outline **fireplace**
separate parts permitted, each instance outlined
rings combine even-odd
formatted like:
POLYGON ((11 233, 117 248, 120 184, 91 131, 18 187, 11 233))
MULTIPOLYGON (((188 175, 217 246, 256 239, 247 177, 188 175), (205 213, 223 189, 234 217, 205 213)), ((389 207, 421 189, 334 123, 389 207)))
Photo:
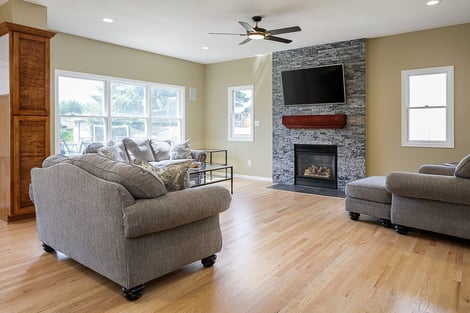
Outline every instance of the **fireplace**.
POLYGON ((294 165, 295 167, 294 184, 306 186, 333 189, 337 189, 337 145, 300 144, 294 144, 294 165))

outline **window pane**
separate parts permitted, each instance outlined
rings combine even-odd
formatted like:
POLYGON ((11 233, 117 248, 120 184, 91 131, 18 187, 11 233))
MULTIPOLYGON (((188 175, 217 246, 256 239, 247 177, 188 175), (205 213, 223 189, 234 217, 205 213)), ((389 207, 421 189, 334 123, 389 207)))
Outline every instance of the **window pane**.
POLYGON ((181 142, 180 133, 181 125, 181 121, 176 119, 161 120, 152 119, 152 126, 151 133, 152 139, 161 140, 172 140, 177 142, 181 142))
POLYGON ((105 126, 104 118, 66 117, 60 117, 60 129, 59 133, 61 154, 69 155, 72 154, 80 154, 83 150, 84 146, 88 143, 97 141, 104 142, 106 137, 105 134, 105 126))
POLYGON ((240 87, 236 87, 231 90, 231 124, 230 135, 232 139, 252 139, 252 110, 253 112, 252 103, 252 99, 253 91, 251 87, 247 88, 240 87))
POLYGON ((445 141, 447 137, 446 136, 446 108, 431 108, 427 109, 409 109, 409 140, 414 141, 445 141))
POLYGON ((135 138, 135 139, 139 138, 143 139, 147 138, 146 129, 146 120, 142 118, 112 118, 111 135, 111 139, 115 141, 121 140, 126 137, 135 138))
POLYGON ((126 84, 118 83, 111 83, 111 116, 145 116, 145 90, 144 86, 126 84))
POLYGON ((151 112, 152 116, 165 117, 180 117, 181 115, 180 108, 178 104, 179 93, 178 90, 171 88, 163 88, 151 87, 151 112))
POLYGON ((87 115, 104 116, 104 82, 99 80, 83 79, 67 77, 59 77, 58 92, 59 114, 62 115, 87 115))
POLYGON ((445 106, 447 105, 446 101, 447 95, 446 73, 439 73, 437 74, 413 75, 409 77, 409 106, 412 107, 437 106, 445 106))

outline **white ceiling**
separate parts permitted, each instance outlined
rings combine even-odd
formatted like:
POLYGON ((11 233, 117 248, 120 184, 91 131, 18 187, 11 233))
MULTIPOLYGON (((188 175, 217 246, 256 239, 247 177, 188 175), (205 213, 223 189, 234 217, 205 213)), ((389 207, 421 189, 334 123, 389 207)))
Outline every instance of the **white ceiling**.
POLYGON ((438 6, 430 7, 425 5, 426 0, 79 0, 26 0, 47 7, 49 29, 174 57, 205 64, 237 59, 277 51, 358 38, 369 38, 470 22, 470 0, 443 0, 438 6), (214 35, 207 34, 211 32, 245 33, 237 21, 245 21, 253 25, 251 19, 252 15, 261 15, 265 17, 259 26, 269 30, 297 25, 303 28, 301 32, 278 35, 293 40, 292 44, 286 44, 264 40, 250 42, 244 45, 237 45, 246 37, 214 35), (110 17, 116 20, 111 25, 101 22, 102 17, 110 17), (209 50, 201 50, 202 46, 208 46, 209 50))

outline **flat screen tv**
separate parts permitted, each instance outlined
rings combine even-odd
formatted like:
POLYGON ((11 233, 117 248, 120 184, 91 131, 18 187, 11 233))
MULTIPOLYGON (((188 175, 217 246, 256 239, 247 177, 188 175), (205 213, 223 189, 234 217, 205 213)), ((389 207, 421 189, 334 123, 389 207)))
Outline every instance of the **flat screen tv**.
POLYGON ((336 64, 303 69, 286 71, 281 72, 284 101, 284 105, 309 104, 342 104, 346 103, 344 76, 343 64, 336 64))

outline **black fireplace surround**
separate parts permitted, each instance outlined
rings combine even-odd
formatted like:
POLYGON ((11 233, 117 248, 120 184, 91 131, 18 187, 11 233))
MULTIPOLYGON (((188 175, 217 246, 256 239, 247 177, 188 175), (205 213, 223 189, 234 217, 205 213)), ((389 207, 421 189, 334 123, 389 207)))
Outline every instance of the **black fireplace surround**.
POLYGON ((294 144, 294 156, 295 160, 294 164, 295 168, 294 184, 298 185, 322 188, 334 189, 338 189, 337 176, 337 145, 298 144, 294 144))

